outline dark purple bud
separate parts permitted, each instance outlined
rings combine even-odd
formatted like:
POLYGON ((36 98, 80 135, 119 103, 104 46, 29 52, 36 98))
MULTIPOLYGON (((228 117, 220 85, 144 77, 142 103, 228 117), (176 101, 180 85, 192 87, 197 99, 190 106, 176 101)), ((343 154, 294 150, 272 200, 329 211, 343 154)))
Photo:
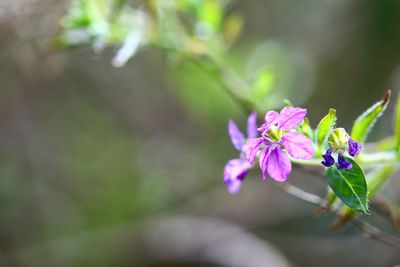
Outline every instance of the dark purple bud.
POLYGON ((343 156, 344 155, 339 154, 338 157, 338 169, 344 169, 348 170, 352 168, 352 164, 349 162, 347 162, 343 156))
POLYGON ((329 148, 323 156, 322 154, 323 159, 325 159, 321 162, 325 167, 329 167, 332 166, 335 162, 334 158, 331 156, 332 152, 331 148, 330 150, 329 148))
POLYGON ((349 139, 348 143, 349 147, 349 154, 354 157, 355 156, 359 155, 362 149, 362 147, 361 143, 357 142, 350 138, 349 139))

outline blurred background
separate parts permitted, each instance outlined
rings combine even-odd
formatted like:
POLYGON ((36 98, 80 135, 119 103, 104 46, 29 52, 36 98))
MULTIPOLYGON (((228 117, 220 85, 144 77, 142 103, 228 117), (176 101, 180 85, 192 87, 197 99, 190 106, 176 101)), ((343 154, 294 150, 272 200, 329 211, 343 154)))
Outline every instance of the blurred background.
MULTIPOLYGON (((393 266, 400 263, 399 251, 368 238, 351 224, 335 233, 328 229, 335 219, 333 215, 314 216, 315 207, 285 194, 270 181, 262 182, 259 170, 252 171, 237 195, 229 195, 221 177, 224 164, 237 155, 227 135, 227 121, 233 118, 244 131, 247 115, 214 77, 192 62, 169 55, 164 50, 152 45, 142 46, 128 62, 116 65, 115 56, 119 46, 80 45, 75 47, 55 45, 57 38, 65 32, 60 23, 71 8, 71 1, 31 0, 0 0, 0 266, 241 266, 393 266)), ((338 125, 349 128, 356 117, 378 99, 388 88, 396 98, 400 84, 400 1, 310 0, 301 1, 257 0, 252 1, 239 0, 229 2, 224 9, 227 14, 240 14, 243 24, 240 37, 218 54, 226 64, 246 80, 253 81, 252 93, 264 111, 281 107, 284 97, 307 109, 313 128, 330 107, 338 109, 338 125)), ((326 185, 325 181, 296 168, 288 180, 292 183, 322 196, 326 185)), ((392 134, 393 103, 371 133, 370 141, 392 134)), ((400 181, 396 174, 383 190, 384 197, 399 204, 400 181)), ((396 230, 375 212, 366 219, 388 232, 396 230)), ((130 6, 139 7, 143 1, 131 1, 130 6)))

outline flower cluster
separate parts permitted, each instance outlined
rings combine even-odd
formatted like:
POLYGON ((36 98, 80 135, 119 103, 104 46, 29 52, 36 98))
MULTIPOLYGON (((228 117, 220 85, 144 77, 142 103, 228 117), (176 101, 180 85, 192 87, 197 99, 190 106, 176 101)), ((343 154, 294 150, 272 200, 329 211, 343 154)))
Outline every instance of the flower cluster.
POLYGON ((295 131, 295 129, 304 119, 307 113, 306 109, 295 107, 285 107, 279 113, 275 111, 270 111, 266 113, 264 122, 258 129, 256 125, 256 114, 251 114, 248 120, 248 139, 246 140, 235 124, 230 120, 228 130, 233 146, 241 152, 239 158, 230 160, 225 167, 224 174, 224 180, 230 192, 234 193, 238 191, 242 182, 246 175, 248 170, 253 164, 258 156, 263 179, 266 179, 267 174, 276 181, 282 182, 286 180, 292 169, 291 162, 287 154, 295 159, 301 159, 305 160, 310 159, 314 156, 314 150, 311 140, 301 133, 295 131))
POLYGON ((347 169, 347 170, 352 168, 352 164, 346 161, 343 155, 347 150, 350 156, 356 156, 360 154, 362 149, 362 145, 358 142, 354 141, 347 133, 344 128, 335 128, 331 133, 328 139, 329 148, 323 156, 323 161, 321 162, 326 168, 331 166, 336 162, 332 155, 333 153, 337 154, 338 169, 347 169))

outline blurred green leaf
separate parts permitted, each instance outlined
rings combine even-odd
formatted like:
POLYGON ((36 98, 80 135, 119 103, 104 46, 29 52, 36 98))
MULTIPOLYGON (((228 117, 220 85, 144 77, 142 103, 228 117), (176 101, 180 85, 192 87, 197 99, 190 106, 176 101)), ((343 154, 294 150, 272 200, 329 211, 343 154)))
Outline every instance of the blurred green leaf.
POLYGON ((201 66, 190 60, 187 60, 180 63, 176 69, 167 69, 171 72, 168 72, 169 81, 173 82, 174 86, 170 86, 181 100, 183 105, 192 115, 204 117, 209 121, 219 121, 225 123, 227 117, 233 117, 241 114, 241 110, 234 101, 221 87, 222 85, 215 80, 211 72, 209 72, 208 66, 201 66))
POLYGON ((225 20, 223 27, 223 32, 224 38, 227 43, 231 44, 236 41, 242 30, 243 26, 243 17, 238 14, 234 13, 234 14, 229 15, 225 20))
POLYGON ((81 27, 92 26, 98 23, 102 23, 106 17, 107 6, 104 0, 78 0, 73 2, 71 6, 67 16, 62 19, 62 23, 65 27, 70 28, 77 28, 81 27))
POLYGON ((395 143, 396 147, 397 157, 400 158, 400 93, 397 98, 396 108, 395 112, 395 143))
POLYGON ((379 167, 371 171, 367 174, 367 179, 368 187, 370 191, 369 194, 370 198, 373 198, 379 191, 391 175, 392 175, 396 168, 394 166, 390 165, 389 166, 379 167))
POLYGON ((67 15, 62 18, 61 23, 65 30, 56 42, 59 47, 70 47, 87 43, 92 42, 94 47, 101 49, 106 42, 107 36, 110 31, 110 24, 108 21, 108 16, 111 10, 111 2, 104 0, 77 0, 72 2, 67 15))
POLYGON ((123 8, 124 8, 127 3, 127 0, 114 0, 113 5, 113 15, 116 16, 117 16, 119 12, 121 12, 123 8))
POLYGON ((390 90, 388 90, 380 101, 376 103, 367 110, 356 119, 353 125, 352 131, 351 132, 351 136, 355 141, 360 142, 364 142, 369 132, 374 125, 378 118, 382 115, 388 104, 390 99, 390 90))
POLYGON ((204 1, 201 7, 199 15, 199 20, 207 23, 215 30, 221 29, 220 28, 223 16, 223 12, 222 8, 219 4, 219 1, 213 0, 208 0, 204 1))
POLYGON ((192 16, 198 17, 198 14, 201 9, 203 2, 203 0, 176 0, 175 3, 177 10, 178 10, 182 12, 190 14, 192 16))
POLYGON ((274 83, 275 78, 275 74, 271 69, 267 68, 263 68, 256 76, 253 81, 251 88, 251 96, 256 99, 259 100, 265 98, 268 94, 274 83))
POLYGON ((73 1, 68 12, 68 13, 69 14, 62 18, 61 23, 64 27, 69 28, 76 28, 88 26, 90 23, 90 19, 87 13, 87 8, 88 2, 83 0, 79 0, 77 1, 73 1))
POLYGON ((328 113, 324 118, 322 118, 317 127, 316 131, 318 148, 321 152, 323 146, 327 139, 330 132, 334 126, 337 118, 336 115, 336 110, 331 108, 328 113))
POLYGON ((312 79, 311 72, 312 65, 301 51, 294 50, 280 43, 272 41, 266 41, 249 50, 250 56, 248 56, 247 64, 243 65, 243 61, 239 63, 245 67, 241 72, 251 85, 255 76, 266 68, 273 76, 273 83, 269 89, 268 94, 261 99, 252 99, 260 108, 265 110, 273 108, 281 108, 283 99, 288 98, 295 100, 295 105, 300 105, 307 97, 310 92, 312 79), (301 94, 295 93, 301 91, 301 94))
POLYGON ((362 170, 356 162, 349 158, 345 159, 353 164, 351 170, 342 169, 338 170, 336 166, 333 166, 327 169, 327 174, 328 182, 330 186, 337 196, 348 206, 353 209, 364 213, 369 214, 368 205, 368 192, 366 180, 364 174, 362 170))

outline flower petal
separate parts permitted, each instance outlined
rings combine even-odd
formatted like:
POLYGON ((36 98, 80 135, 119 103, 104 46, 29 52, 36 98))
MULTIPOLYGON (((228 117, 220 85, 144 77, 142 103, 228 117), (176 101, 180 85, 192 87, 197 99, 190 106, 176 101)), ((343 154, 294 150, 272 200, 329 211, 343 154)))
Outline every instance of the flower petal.
POLYGON ((225 165, 224 172, 224 181, 225 183, 229 183, 235 180, 240 179, 238 180, 243 180, 247 173, 247 171, 251 166, 246 160, 240 159, 232 159, 225 165))
POLYGON ((311 140, 302 134, 300 133, 293 132, 289 132, 282 137, 282 144, 286 149, 290 156, 291 156, 296 159, 301 159, 305 160, 310 159, 314 156, 314 149, 311 140))
POLYGON ((258 134, 257 129, 257 113, 253 112, 249 115, 247 122, 247 134, 249 139, 252 138, 256 138, 258 134))
POLYGON ((307 113, 307 110, 302 108, 296 107, 286 107, 281 110, 279 118, 278 126, 280 129, 287 130, 291 130, 293 129, 301 123, 305 117, 307 113))
POLYGON ((244 136, 242 132, 240 132, 240 131, 235 123, 231 120, 230 120, 228 124, 228 132, 232 143, 236 149, 240 151, 242 149, 244 141, 244 136))
POLYGON ((242 182, 241 180, 235 180, 233 181, 229 184, 227 184, 228 190, 229 193, 231 194, 235 194, 239 192, 242 182))
POLYGON ((279 114, 278 112, 274 111, 268 111, 265 116, 265 120, 263 124, 257 129, 259 132, 263 132, 267 130, 274 124, 278 122, 279 114))
POLYGON ((248 139, 245 150, 245 156, 247 160, 250 164, 253 164, 256 157, 258 151, 263 142, 263 138, 261 137, 259 138, 248 139))
POLYGON ((344 155, 339 154, 338 157, 338 169, 343 169, 350 170, 352 168, 352 164, 349 162, 347 162, 343 156, 344 155))
POLYGON ((292 168, 291 163, 289 159, 285 153, 278 147, 276 147, 276 148, 272 150, 268 158, 267 163, 267 171, 270 177, 277 181, 282 182, 286 180, 290 173, 292 168))
POLYGON ((348 142, 349 150, 349 154, 354 157, 355 156, 359 155, 361 153, 362 147, 361 143, 357 142, 350 138, 349 138, 348 142))
POLYGON ((271 152, 271 151, 268 147, 264 149, 260 152, 259 160, 259 164, 262 172, 262 179, 264 180, 266 179, 267 167, 268 158, 271 152))
POLYGON ((332 154, 332 150, 330 149, 329 148, 323 156, 322 154, 322 156, 324 160, 320 163, 326 167, 328 167, 332 166, 335 162, 335 161, 331 154, 332 154))
POLYGON ((224 174, 224 181, 227 186, 230 193, 235 193, 239 190, 241 183, 244 179, 247 174, 248 169, 252 166, 245 160, 241 159, 232 159, 225 165, 224 174))

